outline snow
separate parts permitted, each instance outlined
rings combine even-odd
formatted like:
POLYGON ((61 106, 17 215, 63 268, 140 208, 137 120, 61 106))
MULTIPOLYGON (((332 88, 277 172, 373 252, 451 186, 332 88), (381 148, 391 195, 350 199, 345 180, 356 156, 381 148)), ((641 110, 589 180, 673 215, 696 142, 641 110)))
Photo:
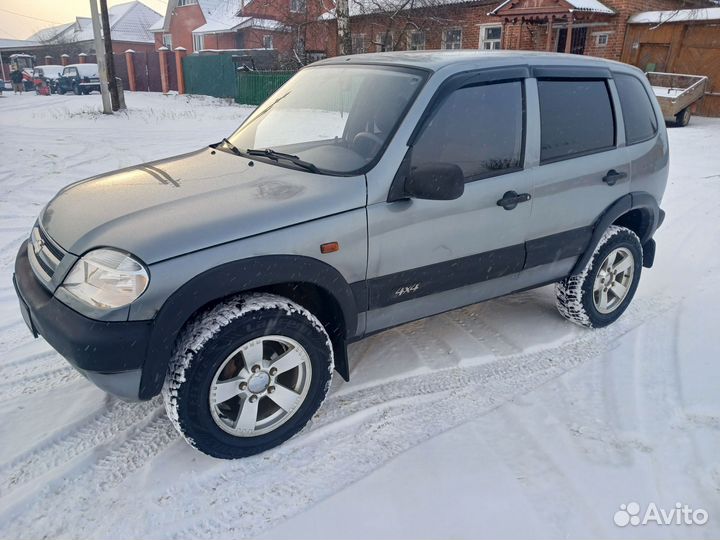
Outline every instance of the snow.
POLYGON ((652 86, 654 94, 658 97, 668 97, 675 98, 682 94, 687 88, 664 87, 660 86, 652 86))
POLYGON ((628 21, 631 24, 658 24, 668 22, 699 21, 717 20, 720 19, 720 7, 714 8, 705 8, 657 11, 650 11, 638 13, 631 16, 628 21))
POLYGON ((608 329, 588 330, 564 321, 555 311, 553 286, 520 293, 387 330, 350 347, 351 383, 335 375, 327 401, 308 428, 276 450, 234 462, 215 461, 190 448, 173 427, 159 398, 145 403, 125 403, 104 394, 74 371, 42 340, 33 340, 21 319, 11 281, 14 257, 44 203, 60 188, 83 177, 198 148, 230 134, 250 110, 217 99, 127 92, 128 113, 102 116, 99 96, 7 95, 0 99, 0 121, 6 134, 0 152, 0 415, 0 538, 9 538, 437 538, 518 537, 649 538, 710 538, 720 536, 720 343, 716 338, 720 300, 720 168, 716 150, 720 120, 694 117, 688 127, 670 130, 671 174, 663 204, 668 217, 657 234, 658 248, 654 269, 644 269, 635 300, 626 313, 608 329), (709 512, 706 525, 615 527, 612 515, 630 501, 672 508, 677 501, 709 512))
MULTIPOLYGON (((615 14, 613 10, 597 0, 566 0, 567 2, 573 9, 578 11, 593 12, 608 14, 615 14)), ((513 0, 506 0, 494 9, 491 13, 496 13, 512 1, 513 0)))

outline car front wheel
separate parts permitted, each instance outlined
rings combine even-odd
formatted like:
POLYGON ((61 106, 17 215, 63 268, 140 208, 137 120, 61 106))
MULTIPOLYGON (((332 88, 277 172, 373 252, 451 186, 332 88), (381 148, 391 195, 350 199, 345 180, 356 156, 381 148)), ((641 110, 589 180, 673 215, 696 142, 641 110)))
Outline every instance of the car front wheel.
POLYGON ((169 418, 188 442, 199 450, 214 457, 229 459, 245 457, 273 448, 290 438, 303 428, 319 408, 329 389, 333 367, 333 352, 327 333, 316 317, 299 305, 283 297, 260 293, 239 296, 215 306, 191 322, 179 339, 163 389, 164 401, 169 418))
POLYGON ((642 247, 636 234, 628 228, 612 225, 605 231, 585 268, 580 274, 571 276, 556 284, 556 305, 560 313, 569 320, 586 327, 597 328, 607 326, 619 318, 631 302, 637 288, 642 268, 642 247))

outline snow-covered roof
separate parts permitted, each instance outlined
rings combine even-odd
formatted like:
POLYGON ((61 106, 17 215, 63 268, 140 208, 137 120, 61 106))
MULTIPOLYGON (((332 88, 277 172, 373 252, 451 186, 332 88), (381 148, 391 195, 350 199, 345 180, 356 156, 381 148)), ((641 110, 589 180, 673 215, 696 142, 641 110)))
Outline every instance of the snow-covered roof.
POLYGON ((279 21, 271 19, 266 19, 254 17, 236 17, 231 21, 227 21, 234 25, 226 24, 220 24, 214 21, 205 24, 192 31, 193 34, 207 34, 228 32, 244 28, 256 28, 274 31, 280 31, 285 30, 285 25, 279 21))
MULTIPOLYGON (((238 25, 238 19, 243 19, 243 17, 237 17, 243 5, 247 6, 252 0, 230 0, 198 0, 198 4, 204 16, 206 23, 200 27, 205 29, 197 33, 216 33, 224 31, 230 31, 238 25)), ((164 18, 152 25, 151 32, 169 31, 169 26, 170 20, 177 7, 177 0, 169 0, 164 18)), ((197 32, 200 28, 193 30, 197 32)))
POLYGON ((716 20, 720 20, 720 7, 715 8, 706 8, 658 11, 650 11, 638 13, 630 17, 628 22, 631 24, 658 24, 668 22, 699 21, 716 20))
MULTIPOLYGON (((155 43, 151 28, 157 21, 162 21, 162 15, 137 0, 111 6, 108 11, 112 39, 117 41, 147 43, 155 43)), ((87 17, 77 17, 75 22, 43 29, 36 33, 32 38, 46 41, 50 41, 62 39, 71 42, 79 42, 90 41, 94 38, 91 19, 87 17)))
MULTIPOLYGON (((398 4, 397 0, 349 0, 349 11, 351 17, 371 14, 393 12, 398 10, 398 4)), ((469 2, 487 4, 494 4, 496 0, 461 0, 411 0, 403 6, 402 10, 429 8, 445 5, 460 4, 469 2)), ((321 20, 332 20, 336 18, 335 9, 330 9, 324 13, 318 18, 321 20)))
POLYGON ((8 39, 2 38, 0 41, 0 49, 21 49, 25 47, 32 47, 41 45, 41 43, 37 41, 27 40, 8 39))
POLYGON ((63 70, 65 66, 59 65, 39 65, 34 68, 35 72, 38 70, 42 70, 44 76, 48 78, 57 78, 61 75, 63 70))
MULTIPOLYGON (((563 0, 573 9, 577 11, 590 12, 609 14, 615 14, 613 10, 597 0, 563 0)), ((495 14, 501 9, 514 0, 505 0, 490 13, 495 14)))

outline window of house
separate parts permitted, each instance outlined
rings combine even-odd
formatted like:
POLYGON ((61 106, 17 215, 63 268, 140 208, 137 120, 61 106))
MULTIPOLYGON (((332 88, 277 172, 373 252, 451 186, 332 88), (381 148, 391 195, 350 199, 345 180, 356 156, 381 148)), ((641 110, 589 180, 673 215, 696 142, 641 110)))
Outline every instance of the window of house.
POLYGON ((264 35, 263 38, 263 48, 266 49, 273 49, 273 36, 271 35, 264 35))
POLYGON ((447 29, 443 31, 442 40, 442 49, 458 49, 462 48, 462 29, 458 28, 454 28, 452 29, 447 29))
POLYGON ((304 13, 306 10, 306 0, 290 0, 290 11, 296 13, 304 13))
POLYGON ((657 133, 658 121, 648 93, 640 80, 630 75, 614 74, 614 79, 620 100, 624 122, 626 138, 626 143, 630 145, 650 139, 657 133))
POLYGON ((381 33, 377 33, 375 39, 376 47, 376 51, 379 52, 393 51, 393 47, 394 41, 392 32, 385 32, 381 33))
POLYGON ((410 33, 408 37, 408 50, 425 50, 426 46, 426 36, 424 31, 415 30, 410 33))
POLYGON ((179 7, 191 5, 196 5, 198 2, 198 0, 178 0, 177 6, 179 7))
POLYGON ((541 132, 541 163, 552 162, 611 149, 615 144, 615 127, 613 111, 607 84, 604 80, 538 80, 538 87, 540 106, 541 132))
POLYGON ((598 47, 604 47, 608 45, 609 39, 609 34, 607 33, 597 33, 599 34, 595 34, 595 42, 598 47))
POLYGON ((193 47, 194 51, 199 51, 204 49, 204 35, 200 34, 193 34, 193 47))
POLYGON ((412 155, 412 167, 423 163, 438 162, 457 164, 462 169, 467 181, 514 171, 522 168, 524 105, 522 81, 500 83, 466 87, 453 92, 436 110, 413 146, 412 155))
POLYGON ((173 49, 172 40, 172 35, 170 34, 163 34, 162 39, 163 45, 171 50, 173 49))
POLYGON ((364 33, 357 34, 351 34, 352 46, 352 53, 359 54, 367 52, 366 45, 366 37, 364 33))
POLYGON ((501 48, 502 25, 494 25, 492 26, 482 26, 480 29, 480 50, 497 50, 501 48))

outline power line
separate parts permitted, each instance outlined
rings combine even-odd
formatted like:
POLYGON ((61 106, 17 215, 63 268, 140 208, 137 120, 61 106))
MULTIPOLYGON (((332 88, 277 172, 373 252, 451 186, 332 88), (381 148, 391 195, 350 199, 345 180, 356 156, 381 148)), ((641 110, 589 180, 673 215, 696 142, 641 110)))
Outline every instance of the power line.
POLYGON ((59 22, 40 18, 35 17, 19 13, 9 10, 0 7, 0 11, 2 11, 10 14, 27 18, 39 21, 44 22, 55 24, 64 24, 59 22))
POLYGON ((21 39, 17 37, 17 35, 10 32, 1 27, 0 28, 0 32, 9 36, 13 39, 19 39, 17 40, 21 39))

